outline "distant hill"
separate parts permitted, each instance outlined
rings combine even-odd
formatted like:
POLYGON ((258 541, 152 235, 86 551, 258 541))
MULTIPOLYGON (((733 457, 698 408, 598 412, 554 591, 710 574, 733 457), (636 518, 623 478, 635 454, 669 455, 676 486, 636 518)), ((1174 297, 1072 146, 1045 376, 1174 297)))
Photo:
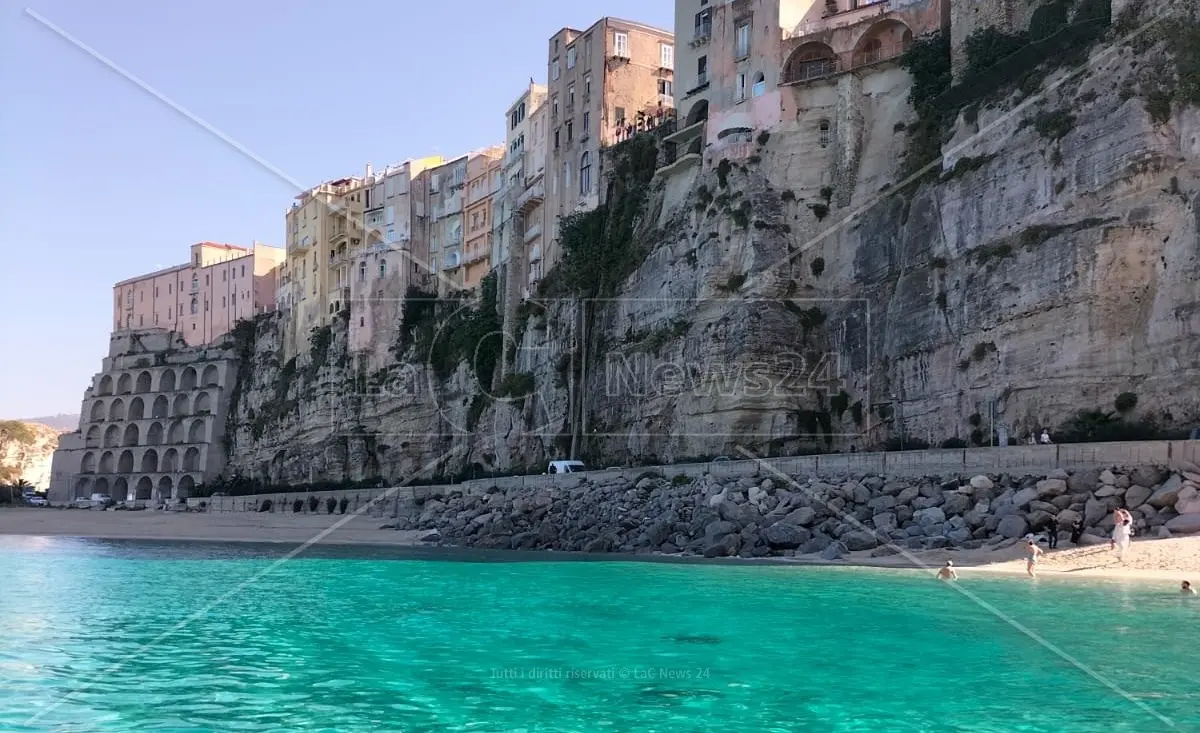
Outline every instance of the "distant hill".
POLYGON ((18 480, 24 480, 44 491, 49 485, 52 457, 59 440, 60 433, 58 429, 42 424, 20 421, 0 420, 0 484, 9 484, 18 480))
POLYGON ((30 423, 35 423, 48 426, 60 432, 72 432, 78 429, 80 414, 57 414, 57 415, 45 417, 21 418, 20 421, 30 423))

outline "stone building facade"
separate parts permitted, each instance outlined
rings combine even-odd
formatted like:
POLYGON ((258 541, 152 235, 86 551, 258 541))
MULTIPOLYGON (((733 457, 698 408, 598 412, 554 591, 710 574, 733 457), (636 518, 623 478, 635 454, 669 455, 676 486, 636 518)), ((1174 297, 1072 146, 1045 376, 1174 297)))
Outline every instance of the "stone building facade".
POLYGON ((179 333, 158 329, 113 334, 109 354, 83 397, 79 430, 62 437, 53 459, 49 495, 51 503, 63 503, 95 493, 106 493, 118 501, 163 502, 186 498, 194 488, 219 475, 224 465, 223 433, 236 367, 233 351, 225 343, 202 347, 189 347, 179 333))

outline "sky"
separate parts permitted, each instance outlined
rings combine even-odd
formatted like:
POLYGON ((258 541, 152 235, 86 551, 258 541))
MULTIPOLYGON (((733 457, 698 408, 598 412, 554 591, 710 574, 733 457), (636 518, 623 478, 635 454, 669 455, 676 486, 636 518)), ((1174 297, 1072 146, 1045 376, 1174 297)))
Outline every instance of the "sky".
POLYGON ((78 412, 84 391, 107 353, 114 282, 187 261, 189 244, 203 240, 283 245, 284 211, 301 187, 419 156, 452 155, 504 141, 504 113, 532 78, 545 83, 548 38, 564 25, 584 29, 606 14, 671 29, 672 0, 474 1, 361 0, 345 4, 319 0, 31 0, 30 4, 0 3, 0 329, 6 352, 0 382, 0 419, 78 412), (26 12, 26 7, 267 163, 263 165, 109 68, 26 12))

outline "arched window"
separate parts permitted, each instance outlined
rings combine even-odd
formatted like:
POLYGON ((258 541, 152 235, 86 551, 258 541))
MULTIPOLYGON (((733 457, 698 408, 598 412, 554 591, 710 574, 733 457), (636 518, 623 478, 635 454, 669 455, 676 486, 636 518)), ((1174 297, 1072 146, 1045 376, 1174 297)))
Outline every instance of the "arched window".
POLYGON ((384 278, 387 272, 387 265, 386 260, 381 260, 379 267, 379 277, 384 278))
POLYGON ((832 141, 831 126, 829 120, 821 120, 818 126, 820 146, 824 147, 828 146, 832 141))
POLYGON ((580 166, 580 175, 579 179, 581 195, 588 195, 591 191, 591 173, 590 152, 586 151, 581 155, 580 166))
POLYGON ((360 282, 365 280, 366 274, 366 262, 359 262, 359 269, 358 278, 360 282))
POLYGON ((196 297, 192 297, 190 301, 190 312, 193 316, 198 313, 198 301, 196 297))
POLYGON ((199 285, 198 284, 198 275, 193 274, 191 281, 191 287, 193 291, 198 290, 199 285))
POLYGON ((766 85, 765 76, 761 71, 755 75, 752 90, 752 96, 757 97, 762 96, 766 90, 766 85))

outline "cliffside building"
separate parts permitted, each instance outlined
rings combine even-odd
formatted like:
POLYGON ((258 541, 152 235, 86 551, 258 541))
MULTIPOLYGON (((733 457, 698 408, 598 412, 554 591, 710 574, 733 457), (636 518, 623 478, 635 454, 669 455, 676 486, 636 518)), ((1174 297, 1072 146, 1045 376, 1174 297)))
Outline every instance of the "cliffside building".
POLYGON ((250 247, 210 242, 192 244, 188 263, 121 281, 113 286, 113 333, 146 329, 166 329, 178 332, 189 346, 213 342, 232 329, 237 320, 275 310, 278 269, 284 258, 284 250, 256 243, 250 247))
POLYGON ((639 112, 655 116, 674 107, 674 35, 669 31, 630 21, 605 17, 583 31, 565 27, 550 38, 548 56, 548 90, 550 113, 548 129, 548 187, 546 193, 546 226, 549 232, 543 266, 546 271, 561 258, 557 237, 559 218, 575 212, 593 209, 600 203, 602 194, 600 149, 618 141, 618 129, 635 120, 639 112))
POLYGON ((84 395, 78 431, 62 436, 53 457, 49 495, 51 503, 62 503, 94 493, 106 493, 119 501, 170 501, 186 498, 192 489, 218 476, 224 465, 223 431, 236 369, 233 351, 224 345, 189 346, 181 333, 160 329, 115 332, 111 338, 109 354, 84 395))
POLYGON ((468 158, 464 219, 465 239, 459 279, 463 288, 470 289, 477 287, 482 279, 490 271, 490 261, 493 243, 492 225, 496 195, 499 191, 502 172, 502 159, 499 148, 490 148, 486 154, 478 154, 468 158))

